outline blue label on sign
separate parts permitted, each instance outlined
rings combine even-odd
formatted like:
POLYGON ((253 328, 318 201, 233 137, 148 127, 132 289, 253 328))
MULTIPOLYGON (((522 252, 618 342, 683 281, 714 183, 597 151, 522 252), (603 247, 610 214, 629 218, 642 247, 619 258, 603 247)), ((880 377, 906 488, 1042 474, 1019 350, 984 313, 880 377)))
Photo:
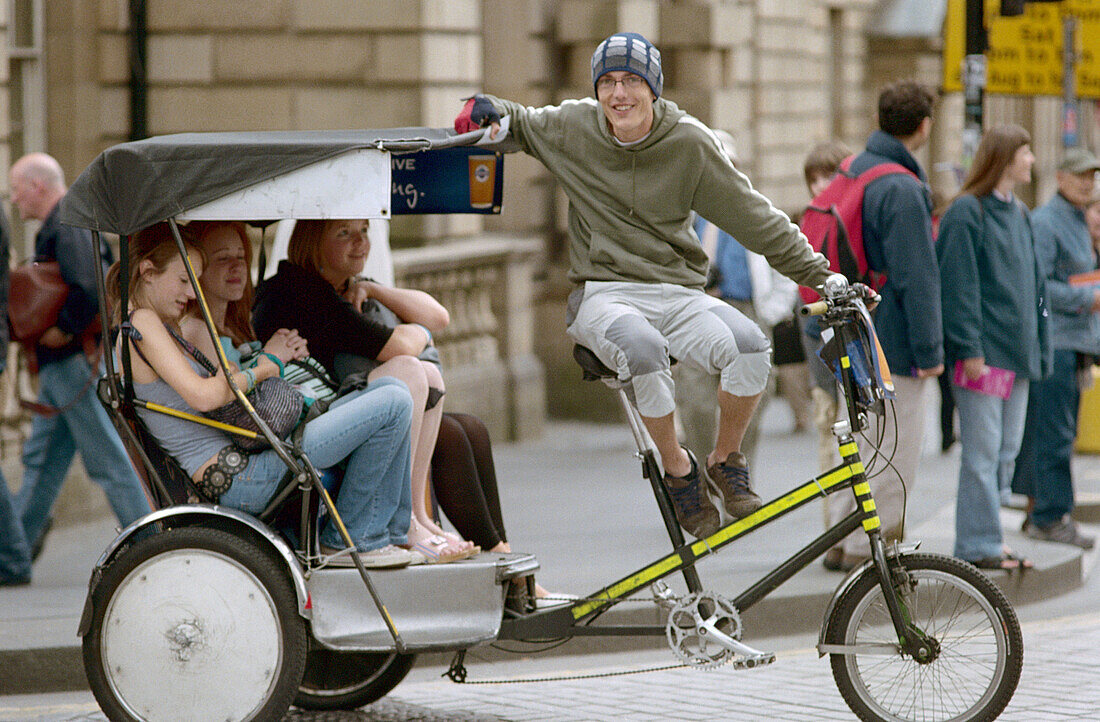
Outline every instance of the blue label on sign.
POLYGON ((391 211, 392 215, 459 213, 499 214, 501 209, 503 182, 503 153, 468 147, 461 147, 391 155, 391 211))

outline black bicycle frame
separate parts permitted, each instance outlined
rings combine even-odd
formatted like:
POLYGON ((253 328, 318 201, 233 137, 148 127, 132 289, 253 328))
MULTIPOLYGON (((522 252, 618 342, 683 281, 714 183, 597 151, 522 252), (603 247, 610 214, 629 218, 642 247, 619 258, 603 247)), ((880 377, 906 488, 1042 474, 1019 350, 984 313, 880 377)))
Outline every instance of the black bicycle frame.
POLYGON ((521 640, 554 639, 572 636, 654 636, 666 634, 664 625, 592 625, 601 614, 636 592, 676 572, 683 572, 690 592, 701 591, 701 584, 694 568, 696 563, 735 541, 816 499, 850 487, 856 498, 856 510, 807 544, 732 600, 737 610, 744 611, 762 599, 861 526, 870 538, 872 553, 882 581, 888 607, 900 637, 904 638, 906 623, 890 581, 879 519, 856 442, 850 428, 860 430, 866 421, 854 403, 855 381, 846 352, 848 341, 855 338, 848 323, 837 320, 834 324, 844 356, 841 360, 841 380, 848 403, 850 427, 836 431, 842 463, 765 504, 752 514, 726 525, 708 537, 686 544, 671 507, 652 448, 642 442, 636 413, 622 389, 618 391, 639 445, 644 475, 651 483, 674 550, 668 555, 573 603, 504 620, 498 638, 521 640))

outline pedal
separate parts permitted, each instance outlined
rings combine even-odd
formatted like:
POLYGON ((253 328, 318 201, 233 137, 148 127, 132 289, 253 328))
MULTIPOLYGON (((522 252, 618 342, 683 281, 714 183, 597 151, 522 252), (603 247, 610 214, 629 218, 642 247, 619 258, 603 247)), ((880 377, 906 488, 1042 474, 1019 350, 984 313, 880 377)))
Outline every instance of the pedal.
POLYGON ((651 590, 656 604, 667 611, 671 611, 681 600, 662 580, 652 583, 651 590))
POLYGON ((752 669, 754 668, 771 664, 776 661, 776 656, 774 652, 759 652, 759 653, 741 658, 735 659, 732 663, 733 669, 738 670, 752 669))

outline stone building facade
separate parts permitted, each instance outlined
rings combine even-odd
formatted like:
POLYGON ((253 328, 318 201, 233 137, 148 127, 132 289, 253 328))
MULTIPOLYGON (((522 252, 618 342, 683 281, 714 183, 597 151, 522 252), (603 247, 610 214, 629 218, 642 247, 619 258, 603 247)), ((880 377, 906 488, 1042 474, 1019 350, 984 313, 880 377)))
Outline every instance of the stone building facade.
MULTIPOLYGON (((731 131, 738 143, 743 168, 761 191, 790 213, 808 200, 800 169, 805 152, 817 141, 837 137, 857 151, 874 125, 874 98, 885 81, 914 75, 936 87, 941 77, 938 38, 874 37, 867 31, 884 4, 871 0, 256 0, 144 0, 0 0, 0 50, 8 59, 0 75, 6 112, 0 114, 0 159, 7 161, 29 150, 48 150, 73 177, 105 147, 127 139, 133 126, 134 23, 130 5, 145 5, 144 117, 148 134, 212 130, 264 130, 449 125, 462 99, 481 88, 534 106, 592 93, 588 58, 599 40, 617 30, 639 30, 662 48, 668 97, 707 123, 731 131)), ((583 390, 565 338, 562 307, 568 288, 562 263, 565 199, 536 161, 520 155, 507 157, 505 207, 500 217, 431 216, 396 218, 391 229, 399 282, 428 289, 451 301, 455 328, 440 339, 451 380, 448 406, 484 414, 498 439, 538 435, 544 414, 605 417, 612 396, 583 390)), ((921 157, 942 195, 953 193, 962 117, 961 99, 947 95, 940 104, 934 139, 921 157)), ((1051 105, 1042 101, 990 99, 990 119, 1019 121, 1035 130, 1042 178, 1055 164, 1057 123, 1051 124, 1051 105)), ((1045 179, 1031 198, 1050 194, 1045 179)), ((1095 126, 1089 109, 1081 126, 1095 126)), ((17 240, 17 255, 28 241, 17 240)))

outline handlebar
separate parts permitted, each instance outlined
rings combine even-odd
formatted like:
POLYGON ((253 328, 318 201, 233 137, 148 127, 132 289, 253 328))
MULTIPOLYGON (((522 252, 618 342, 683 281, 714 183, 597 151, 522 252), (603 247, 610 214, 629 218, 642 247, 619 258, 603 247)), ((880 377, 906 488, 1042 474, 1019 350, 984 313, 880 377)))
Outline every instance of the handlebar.
POLYGON ((823 300, 819 300, 805 305, 800 308, 800 314, 803 316, 820 316, 827 312, 829 305, 827 301, 823 300))
POLYGON ((826 279, 822 289, 823 299, 805 305, 800 308, 800 316, 821 316, 833 311, 851 310, 858 307, 864 307, 864 302, 869 302, 872 306, 880 301, 881 297, 868 287, 861 283, 851 284, 842 274, 833 274, 826 279))

